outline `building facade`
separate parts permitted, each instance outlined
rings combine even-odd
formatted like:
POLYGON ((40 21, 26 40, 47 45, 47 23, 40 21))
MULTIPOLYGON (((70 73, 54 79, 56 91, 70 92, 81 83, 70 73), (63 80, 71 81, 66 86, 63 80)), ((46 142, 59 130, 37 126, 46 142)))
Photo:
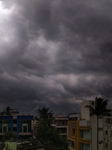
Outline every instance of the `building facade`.
POLYGON ((67 131, 68 125, 68 117, 64 117, 63 115, 55 115, 53 116, 54 118, 54 123, 51 125, 56 128, 57 128, 59 134, 61 138, 66 138, 67 140, 67 133, 68 129, 67 131))
POLYGON ((20 115, 18 111, 18 110, 13 109, 12 111, 11 109, 11 114, 13 115, 4 115, 2 116, 1 114, 0 119, 0 136, 2 139, 3 134, 10 131, 13 133, 17 134, 17 139, 23 138, 27 138, 33 136, 32 124, 33 116, 27 115, 20 115))
POLYGON ((90 113, 88 108, 85 108, 86 105, 89 105, 95 108, 95 101, 86 101, 81 103, 81 114, 74 114, 73 118, 75 118, 75 120, 69 120, 68 125, 68 133, 69 149, 72 150, 97 150, 97 128, 98 130, 98 146, 99 150, 111 150, 112 148, 112 118, 106 116, 98 117, 98 129, 97 126, 97 118, 94 114, 94 116, 90 116, 90 113))

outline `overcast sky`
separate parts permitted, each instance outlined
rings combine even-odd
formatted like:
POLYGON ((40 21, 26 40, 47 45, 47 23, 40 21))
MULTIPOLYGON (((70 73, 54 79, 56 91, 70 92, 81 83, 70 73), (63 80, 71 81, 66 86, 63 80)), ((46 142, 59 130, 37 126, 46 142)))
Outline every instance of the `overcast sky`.
POLYGON ((80 112, 80 102, 87 100, 94 100, 96 96, 98 97, 102 97, 109 100, 109 107, 112 107, 112 33, 112 0, 96 0, 92 1, 88 0, 15 0, 4 0, 0 2, 0 111, 9 106, 12 108, 18 108, 21 113, 30 114, 36 114, 36 109, 44 107, 48 107, 56 113, 60 113, 67 114, 71 112, 80 112))

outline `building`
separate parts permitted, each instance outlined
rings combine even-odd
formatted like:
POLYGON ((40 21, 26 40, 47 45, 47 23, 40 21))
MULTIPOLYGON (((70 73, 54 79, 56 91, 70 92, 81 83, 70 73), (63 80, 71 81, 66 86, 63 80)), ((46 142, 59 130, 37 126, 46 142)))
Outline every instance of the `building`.
POLYGON ((76 121, 80 120, 81 116, 81 114, 73 113, 72 112, 69 116, 69 121, 76 121))
MULTIPOLYGON (((81 114, 73 114, 73 116, 71 116, 69 121, 68 122, 68 133, 69 149, 72 150, 97 150, 97 118, 94 114, 94 116, 90 116, 90 113, 88 108, 85 108, 86 105, 89 105, 95 108, 95 101, 86 101, 81 103, 81 114)), ((98 118, 98 144, 99 150, 111 150, 112 148, 112 128, 111 123, 112 125, 112 119, 111 117, 103 116, 98 118)))
POLYGON ((12 115, 0 115, 0 135, 1 139, 3 135, 5 132, 11 131, 13 134, 13 132, 17 134, 17 139, 26 138, 33 136, 32 124, 33 116, 27 115, 20 115, 20 114, 17 109, 11 109, 11 111, 10 111, 12 115))
POLYGON ((52 116, 54 117, 54 123, 51 125, 56 128, 57 128, 59 134, 61 138, 67 138, 67 133, 68 121, 68 117, 64 117, 63 115, 56 115, 52 116))
POLYGON ((37 135, 37 127, 38 121, 39 120, 35 119, 33 121, 33 137, 36 137, 37 135))
MULTIPOLYGON (((55 115, 53 114, 52 118, 53 116, 53 123, 50 125, 55 128, 56 128, 61 138, 66 138, 67 140, 67 135, 68 121, 68 117, 64 117, 64 116, 60 114, 61 115, 57 114, 59 115, 55 115)), ((33 136, 36 137, 37 136, 37 132, 38 124, 39 120, 35 119, 33 121, 33 136)))

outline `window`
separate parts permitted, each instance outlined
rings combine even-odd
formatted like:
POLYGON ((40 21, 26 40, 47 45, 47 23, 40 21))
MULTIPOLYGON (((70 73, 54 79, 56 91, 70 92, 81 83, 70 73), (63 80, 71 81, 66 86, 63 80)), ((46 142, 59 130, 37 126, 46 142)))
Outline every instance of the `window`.
POLYGON ((13 127, 13 130, 14 132, 17 131, 17 127, 13 127))
POLYGON ((106 136, 108 133, 107 129, 105 132, 106 136))
POLYGON ((76 116, 75 119, 76 122, 78 120, 76 116))
POLYGON ((17 124, 17 120, 13 120, 13 124, 17 124))
POLYGON ((80 130, 80 138, 86 139, 90 139, 91 134, 90 130, 80 130))
POLYGON ((90 150, 90 144, 86 144, 82 143, 80 145, 80 150, 90 150))
POLYGON ((69 146, 74 149, 74 142, 73 141, 69 141, 69 146))
POLYGON ((75 137, 75 129, 72 129, 72 136, 75 137))
POLYGON ((7 124, 3 124, 2 127, 2 133, 8 132, 8 125, 7 124))
POLYGON ((28 132, 28 124, 23 124, 22 127, 22 132, 28 132))
POLYGON ((94 102, 92 102, 92 105, 94 105, 94 102))
POLYGON ((27 126, 23 126, 23 132, 27 132, 27 126))
POLYGON ((110 125, 111 122, 111 119, 109 117, 107 121, 110 125))
POLYGON ((108 147, 108 143, 106 143, 105 147, 107 148, 108 147))

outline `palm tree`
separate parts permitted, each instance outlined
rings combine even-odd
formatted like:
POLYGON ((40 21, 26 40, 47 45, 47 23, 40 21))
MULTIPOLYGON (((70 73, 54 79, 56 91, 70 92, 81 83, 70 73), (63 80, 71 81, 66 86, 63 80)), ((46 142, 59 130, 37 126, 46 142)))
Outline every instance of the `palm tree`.
POLYGON ((13 115, 11 113, 11 109, 8 105, 8 107, 6 107, 6 109, 1 112, 1 115, 13 115))
POLYGON ((46 122, 48 122, 46 123, 50 126, 52 124, 53 120, 53 112, 48 108, 44 107, 41 109, 37 109, 38 115, 39 113, 40 120, 42 120, 46 122))
POLYGON ((40 118, 45 119, 51 118, 53 113, 51 113, 53 112, 49 110, 51 109, 43 107, 42 109, 38 109, 37 111, 40 117, 40 118))
POLYGON ((108 100, 103 100, 105 99, 101 98, 96 97, 95 100, 95 110, 92 106, 88 105, 84 106, 90 110, 90 114, 91 116, 96 115, 97 117, 97 150, 99 149, 98 144, 98 120, 99 116, 111 116, 111 112, 110 114, 111 110, 107 109, 108 100))

